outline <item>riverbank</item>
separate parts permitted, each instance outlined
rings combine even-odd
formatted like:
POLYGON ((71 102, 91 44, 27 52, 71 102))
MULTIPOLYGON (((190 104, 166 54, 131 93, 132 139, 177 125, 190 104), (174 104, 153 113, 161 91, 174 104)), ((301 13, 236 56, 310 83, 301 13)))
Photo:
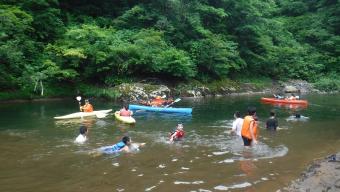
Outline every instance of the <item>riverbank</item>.
POLYGON ((281 94, 281 95, 294 93, 294 94, 317 93, 332 93, 331 91, 325 92, 315 88, 314 84, 301 80, 296 80, 278 81, 267 78, 239 79, 235 80, 227 79, 213 81, 204 83, 199 81, 193 80, 186 82, 178 82, 164 81, 159 79, 151 78, 146 80, 142 80, 135 82, 122 83, 113 87, 109 87, 86 84, 81 84, 53 86, 46 86, 45 94, 42 97, 38 92, 22 91, 0 92, 0 101, 4 102, 13 101, 41 100, 72 97, 79 95, 89 98, 99 98, 109 100, 115 100, 127 102, 135 102, 141 100, 148 100, 153 98, 158 95, 165 95, 168 97, 210 97, 246 95, 263 94, 281 94))
POLYGON ((294 181, 287 187, 281 190, 285 192, 287 191, 292 192, 319 192, 323 191, 332 192, 336 192, 340 191, 340 152, 336 153, 338 154, 331 155, 323 159, 314 161, 306 170, 302 173, 300 178, 294 181))

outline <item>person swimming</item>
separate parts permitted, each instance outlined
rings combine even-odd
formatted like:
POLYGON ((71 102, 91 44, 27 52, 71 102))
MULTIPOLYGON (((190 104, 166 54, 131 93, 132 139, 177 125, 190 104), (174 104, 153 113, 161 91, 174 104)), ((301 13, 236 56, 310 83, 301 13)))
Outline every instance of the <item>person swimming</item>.
POLYGON ((105 154, 112 154, 122 152, 129 152, 139 150, 139 146, 140 147, 145 145, 145 143, 132 143, 132 141, 130 137, 128 136, 124 136, 121 140, 121 141, 113 145, 101 147, 98 151, 105 154))
POLYGON ((304 116, 299 113, 297 113, 295 114, 290 116, 285 120, 290 121, 305 121, 309 120, 309 117, 304 116))

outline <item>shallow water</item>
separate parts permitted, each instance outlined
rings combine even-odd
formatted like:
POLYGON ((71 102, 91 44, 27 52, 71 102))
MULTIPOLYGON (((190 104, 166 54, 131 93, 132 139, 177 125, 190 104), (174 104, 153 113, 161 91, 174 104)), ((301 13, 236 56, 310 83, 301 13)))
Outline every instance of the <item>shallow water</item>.
MULTIPOLYGON (((55 121, 52 117, 76 112, 79 104, 73 100, 18 103, 2 103, 0 122, 0 191, 83 191, 102 191, 203 191, 275 191, 287 185, 292 179, 296 179, 312 160, 339 151, 340 147, 340 95, 307 95, 310 104, 306 109, 288 105, 274 106, 259 102, 260 96, 227 97, 199 99, 183 99, 177 106, 193 106, 193 115, 183 116, 176 114, 161 114, 142 112, 135 112, 136 125, 130 126, 115 121, 112 115, 102 119, 93 118, 55 121), (256 106, 261 126, 259 144, 251 149, 245 149, 240 138, 229 135, 234 111, 238 110, 244 113, 248 105, 256 106), (100 147, 118 142, 123 135, 130 135, 135 142, 147 142, 146 146, 135 153, 127 154, 94 156, 89 153, 100 147), (183 141, 169 145, 167 133, 179 122, 183 122, 187 137, 183 141), (276 109, 280 127, 276 133, 267 132, 264 128, 264 123, 271 109, 276 109), (81 123, 89 127, 88 142, 82 146, 73 143, 81 123), (305 121, 287 121, 288 117, 297 111, 311 119, 305 121)), ((93 101, 96 109, 119 109, 119 104, 93 101)))

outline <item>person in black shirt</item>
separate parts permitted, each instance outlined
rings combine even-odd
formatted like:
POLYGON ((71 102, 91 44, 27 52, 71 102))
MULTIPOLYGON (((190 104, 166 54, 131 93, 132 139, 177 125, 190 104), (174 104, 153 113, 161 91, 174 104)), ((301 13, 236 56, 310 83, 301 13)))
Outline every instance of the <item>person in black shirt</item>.
POLYGON ((278 121, 275 116, 275 112, 273 111, 270 112, 270 117, 266 122, 266 126, 267 130, 273 130, 275 131, 277 129, 278 125, 278 121))

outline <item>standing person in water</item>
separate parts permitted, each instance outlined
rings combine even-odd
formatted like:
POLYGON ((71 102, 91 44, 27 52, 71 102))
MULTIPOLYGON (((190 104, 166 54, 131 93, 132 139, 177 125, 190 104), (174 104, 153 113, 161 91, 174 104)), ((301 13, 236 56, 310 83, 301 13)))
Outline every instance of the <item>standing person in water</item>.
POLYGON ((94 111, 93 107, 90 103, 88 99, 85 100, 85 105, 84 105, 80 107, 80 111, 87 112, 93 112, 94 111))
POLYGON ((232 127, 232 133, 233 133, 241 137, 241 132, 243 123, 243 119, 242 119, 239 111, 236 111, 234 114, 235 121, 234 119, 232 127))
POLYGON ((127 105, 123 105, 125 106, 120 110, 120 116, 127 116, 128 117, 133 115, 133 112, 128 109, 127 105))
POLYGON ((81 126, 79 130, 80 134, 78 136, 75 140, 74 143, 81 144, 83 144, 87 139, 87 131, 88 133, 87 127, 83 126, 81 126))
POLYGON ((183 129, 183 123, 182 125, 181 123, 177 125, 176 130, 169 133, 170 137, 169 141, 171 142, 180 140, 184 137, 185 133, 183 129))
POLYGON ((256 118, 257 120, 256 113, 256 108, 254 107, 249 107, 248 110, 248 115, 246 116, 245 117, 243 122, 242 129, 241 133, 244 144, 244 146, 250 146, 256 144, 257 144, 257 139, 258 127, 257 129, 258 124, 255 119, 256 118))
POLYGON ((275 112, 273 111, 270 112, 270 116, 269 118, 266 122, 266 129, 272 131, 276 131, 276 130, 278 126, 278 121, 276 117, 275 116, 275 112))

